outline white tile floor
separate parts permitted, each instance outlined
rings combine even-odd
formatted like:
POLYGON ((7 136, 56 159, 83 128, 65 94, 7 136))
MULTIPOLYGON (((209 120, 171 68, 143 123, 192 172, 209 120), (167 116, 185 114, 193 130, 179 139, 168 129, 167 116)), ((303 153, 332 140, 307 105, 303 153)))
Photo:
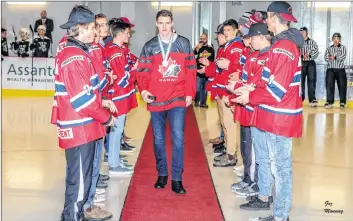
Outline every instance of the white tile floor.
MULTIPOLYGON (((64 193, 65 161, 64 152, 57 147, 56 128, 50 124, 52 98, 31 98, 27 99, 4 99, 2 105, 2 215, 3 221, 58 221, 63 207, 64 193)), ((353 136, 353 110, 338 110, 328 111, 321 108, 315 109, 306 108, 304 116, 304 134, 303 138, 295 140, 293 150, 293 190, 293 208, 291 212, 291 221, 353 221, 353 205, 350 201, 353 197, 353 145, 350 136, 353 136), (343 214, 328 214, 324 212, 326 200, 332 202, 332 209, 343 210, 343 214)), ((251 212, 240 210, 238 206, 246 200, 237 196, 229 191, 229 185, 237 180, 231 168, 212 168, 212 148, 208 143, 209 137, 213 138, 219 134, 217 110, 212 107, 208 109, 195 109, 198 122, 219 200, 226 220, 231 221, 245 221, 253 215, 267 214, 267 212, 251 212)), ((134 144, 138 147, 137 151, 129 156, 129 162, 135 163, 149 120, 149 114, 143 106, 136 109, 129 114, 126 132, 128 136, 135 138, 134 144)), ((121 211, 125 198, 130 178, 111 178, 107 192, 107 200, 104 207, 113 212, 113 221, 119 220, 121 211)), ((106 172, 104 166, 101 172, 106 172)))

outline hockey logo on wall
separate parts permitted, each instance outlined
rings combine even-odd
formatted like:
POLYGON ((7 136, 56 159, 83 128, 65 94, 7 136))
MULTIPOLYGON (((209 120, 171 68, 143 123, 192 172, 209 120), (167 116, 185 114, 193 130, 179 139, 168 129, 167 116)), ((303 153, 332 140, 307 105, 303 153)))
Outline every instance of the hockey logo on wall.
POLYGON ((164 78, 172 77, 177 78, 180 71, 180 65, 176 64, 177 63, 170 58, 169 58, 166 66, 160 65, 159 66, 159 72, 163 75, 163 79, 164 78))

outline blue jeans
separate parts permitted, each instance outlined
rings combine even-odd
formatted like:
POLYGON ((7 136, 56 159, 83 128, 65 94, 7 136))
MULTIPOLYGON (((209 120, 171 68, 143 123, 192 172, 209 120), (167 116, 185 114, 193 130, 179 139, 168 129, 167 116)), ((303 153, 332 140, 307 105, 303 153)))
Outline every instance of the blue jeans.
POLYGON ((221 126, 220 139, 224 140, 224 134, 223 127, 221 126))
POLYGON ((99 176, 100 166, 103 148, 103 139, 100 139, 96 141, 95 153, 93 162, 92 177, 92 181, 89 193, 88 198, 86 202, 83 207, 84 209, 85 210, 89 208, 93 205, 94 195, 95 197, 96 188, 99 176))
POLYGON ((109 135, 109 143, 108 162, 109 168, 119 167, 120 163, 120 152, 121 142, 123 134, 126 115, 127 114, 125 114, 115 118, 114 123, 115 126, 111 128, 109 135))
POLYGON ((206 86, 207 78, 200 78, 198 75, 197 77, 197 90, 195 99, 195 103, 199 103, 200 101, 200 105, 204 105, 206 104, 207 96, 206 86))
POLYGON ((106 135, 104 141, 105 156, 106 155, 108 155, 109 151, 109 139, 110 127, 107 127, 106 135))
POLYGON ((168 169, 166 153, 165 147, 166 125, 166 121, 168 117, 170 123, 172 143, 172 180, 178 181, 182 181, 182 175, 184 167, 184 133, 185 115, 186 109, 183 107, 176 107, 169 110, 158 112, 151 112, 151 119, 153 131, 154 141, 154 150, 156 162, 156 167, 158 172, 158 176, 168 176, 168 169))
POLYGON ((271 195, 273 183, 276 185, 276 196, 274 208, 274 215, 279 219, 285 220, 289 215, 292 204, 292 139, 277 135, 252 127, 251 131, 253 138, 256 160, 257 165, 258 163, 258 179, 259 193, 260 197, 267 197, 271 195))

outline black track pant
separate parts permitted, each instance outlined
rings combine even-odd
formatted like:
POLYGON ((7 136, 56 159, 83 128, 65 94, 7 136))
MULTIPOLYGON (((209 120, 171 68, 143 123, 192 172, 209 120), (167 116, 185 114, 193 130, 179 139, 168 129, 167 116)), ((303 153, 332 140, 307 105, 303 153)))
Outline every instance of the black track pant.
POLYGON ((257 166, 255 163, 255 153, 253 149, 252 142, 251 131, 250 127, 241 126, 240 133, 240 138, 241 140, 240 145, 244 168, 244 177, 243 182, 250 184, 255 183, 253 182, 257 183, 258 178, 257 173, 257 166))
POLYGON ((316 65, 315 61, 303 61, 302 64, 302 71, 301 75, 302 77, 301 81, 302 91, 302 99, 304 102, 305 96, 305 86, 306 80, 307 78, 308 92, 309 102, 312 102, 316 100, 315 92, 316 90, 316 84, 317 78, 316 65))
POLYGON ((67 163, 65 201, 64 208, 61 221, 78 221, 82 218, 83 214, 83 204, 87 201, 92 180, 92 172, 94 155, 95 151, 96 141, 93 141, 86 144, 80 145, 76 147, 67 149, 65 151, 66 159, 67 163))
POLYGON ((327 99, 327 103, 332 104, 334 103, 335 83, 335 81, 337 81, 338 91, 339 91, 340 103, 346 104, 347 86, 347 78, 345 69, 327 69, 326 76, 326 81, 327 99))

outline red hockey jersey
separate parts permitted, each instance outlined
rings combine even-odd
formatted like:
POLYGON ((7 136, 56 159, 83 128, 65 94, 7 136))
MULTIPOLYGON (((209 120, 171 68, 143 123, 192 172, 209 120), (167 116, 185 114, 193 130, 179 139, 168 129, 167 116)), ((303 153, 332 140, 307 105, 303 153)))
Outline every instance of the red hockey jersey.
POLYGON ((113 72, 113 76, 117 76, 117 78, 114 82, 109 88, 108 93, 110 98, 114 103, 118 109, 118 113, 114 113, 115 116, 120 116, 129 112, 133 108, 137 107, 137 100, 135 94, 136 92, 134 84, 135 80, 135 71, 131 71, 129 63, 129 50, 124 47, 126 46, 119 46, 113 43, 106 50, 106 55, 109 60, 109 64, 113 72))
MULTIPOLYGON (((196 92, 196 62, 194 54, 188 39, 175 33, 174 36, 170 51, 168 62, 163 67, 162 60, 163 60, 158 38, 157 36, 153 38, 144 45, 139 61, 136 75, 139 89, 141 93, 145 90, 156 96, 156 100, 148 105, 148 110, 153 111, 162 111, 177 107, 186 107, 185 98, 187 96, 192 96, 194 99, 196 92)), ((164 50, 167 51, 168 44, 162 43, 164 50)))
POLYGON ((59 146, 64 149, 75 147, 101 138, 105 136, 105 127, 102 125, 108 123, 111 119, 111 115, 106 109, 102 107, 101 98, 101 94, 99 90, 99 77, 97 73, 97 68, 88 55, 88 48, 73 39, 69 38, 66 45, 60 54, 57 65, 58 69, 58 73, 55 77, 55 93, 57 104, 57 120, 56 124, 58 128, 59 146))
MULTIPOLYGON (((205 69, 205 74, 208 78, 208 81, 206 86, 206 90, 211 92, 211 100, 213 100, 216 98, 217 94, 217 84, 218 78, 220 75, 221 70, 220 70, 214 62, 209 61, 209 67, 208 65, 205 69)), ((216 60, 222 58, 220 57, 224 57, 224 45, 221 45, 218 50, 216 58, 216 60)))
MULTIPOLYGON (((262 71, 268 56, 268 49, 270 48, 266 48, 261 51, 255 51, 250 54, 246 60, 242 74, 242 80, 243 84, 247 84, 256 86, 257 85, 258 85, 262 75, 262 71)), ((234 120, 239 122, 241 126, 251 126, 251 119, 254 108, 251 104, 247 104, 249 105, 237 105, 234 114, 234 120)), ((240 86, 242 85, 237 85, 240 86)))
POLYGON ((258 87, 252 92, 250 92, 249 100, 252 105, 258 105, 254 110, 251 124, 256 127, 274 134, 286 137, 301 137, 302 133, 302 110, 301 83, 301 61, 299 48, 304 42, 303 38, 298 30, 291 29, 276 36, 272 39, 273 43, 268 54, 268 60, 262 72, 262 77, 258 87))
POLYGON ((229 70, 220 70, 220 74, 218 77, 216 85, 217 87, 217 95, 221 98, 226 95, 226 96, 230 96, 226 89, 226 87, 228 84, 229 79, 229 75, 235 72, 241 72, 242 68, 242 64, 241 66, 240 62, 241 54, 242 56, 244 50, 244 46, 240 38, 237 37, 226 43, 226 44, 224 48, 224 53, 222 57, 229 60, 230 62, 228 69, 229 70))

